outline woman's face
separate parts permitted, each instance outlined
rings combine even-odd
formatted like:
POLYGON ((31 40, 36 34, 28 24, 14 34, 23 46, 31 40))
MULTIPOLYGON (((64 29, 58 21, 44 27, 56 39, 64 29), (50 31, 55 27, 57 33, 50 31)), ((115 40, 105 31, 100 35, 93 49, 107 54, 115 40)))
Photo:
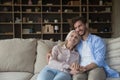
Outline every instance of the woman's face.
POLYGON ((68 39, 68 44, 76 45, 79 41, 80 37, 78 33, 74 31, 74 32, 71 33, 68 39))

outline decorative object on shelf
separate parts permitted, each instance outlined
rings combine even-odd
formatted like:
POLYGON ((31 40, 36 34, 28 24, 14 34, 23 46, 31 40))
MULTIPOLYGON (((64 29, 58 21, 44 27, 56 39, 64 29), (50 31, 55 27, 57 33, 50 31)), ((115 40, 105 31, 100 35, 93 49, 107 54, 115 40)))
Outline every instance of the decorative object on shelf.
POLYGON ((30 31, 30 33, 35 33, 35 30, 33 26, 31 26, 30 31))
POLYGON ((59 10, 58 8, 58 12, 61 12, 60 8, 59 10))
POLYGON ((112 5, 112 2, 107 2, 106 0, 105 5, 112 5))
POLYGON ((110 32, 109 27, 107 27, 105 26, 103 30, 103 32, 110 32))
POLYGON ((7 12, 9 10, 7 9, 9 8, 5 7, 4 6, 3 11, 7 12))
POLYGON ((50 13, 52 11, 50 6, 48 10, 50 13))
POLYGON ((68 24, 72 27, 72 19, 67 19, 68 24))
POLYGON ((50 24, 45 24, 47 25, 43 26, 43 33, 54 33, 54 30, 52 25, 50 24))
POLYGON ((84 8, 83 6, 82 11, 85 12, 86 10, 85 6, 84 8))
POLYGON ((10 0, 7 1, 2 4, 7 5, 12 5, 12 1, 8 1, 10 0))
POLYGON ((30 33, 30 29, 22 29, 22 33, 25 34, 29 34, 30 33))
POLYGON ((41 34, 41 31, 38 31, 35 33, 40 34, 41 34))
POLYGON ((90 20, 92 19, 87 20, 89 21, 89 23, 93 22, 90 20))
POLYGON ((39 23, 41 23, 42 19, 40 16, 37 21, 39 23))
POLYGON ((20 4, 21 4, 21 1, 20 0, 16 0, 15 4, 14 2, 15 5, 20 4))
POLYGON ((44 19, 44 23, 48 23, 50 21, 48 19, 44 19))
POLYGON ((81 4, 79 0, 71 0, 66 4, 69 5, 80 5, 81 4))
POLYGON ((20 23, 21 22, 21 18, 20 20, 17 16, 15 22, 16 23, 20 23))
POLYGON ((28 21, 28 23, 33 23, 33 21, 28 21))
POLYGON ((28 5, 32 5, 32 0, 28 0, 28 5))
POLYGON ((95 28, 90 28, 90 32, 95 33, 99 31, 95 28))
POLYGON ((111 12, 111 8, 110 7, 106 7, 108 8, 105 8, 105 12, 111 12))
POLYGON ((27 22, 29 22, 30 21, 28 16, 27 18, 27 22))
POLYGON ((40 9, 37 7, 35 8, 35 12, 39 12, 40 9))
POLYGON ((46 12, 51 12, 52 11, 51 8, 50 6, 46 12))
POLYGON ((59 27, 60 26, 56 25, 54 27, 55 33, 58 33, 59 27))
POLYGON ((13 32, 6 32, 3 34, 9 35, 13 35, 13 32))
POLYGON ((32 12, 32 10, 30 9, 26 9, 26 12, 32 12))
POLYGON ((106 22, 109 23, 110 23, 110 22, 109 18, 106 22))
POLYGON ((56 19, 54 19, 54 23, 58 23, 58 20, 56 19))
POLYGON ((73 10, 71 9, 65 9, 64 12, 73 12, 73 10))
POLYGON ((45 4, 48 6, 52 6, 54 4, 50 3, 45 4))
POLYGON ((26 16, 25 18, 24 16, 22 22, 25 22, 23 23, 27 22, 26 16))
POLYGON ((103 5, 103 1, 101 0, 99 0, 99 5, 103 5))
POLYGON ((42 3, 42 1, 40 0, 38 0, 38 5, 41 5, 42 3))

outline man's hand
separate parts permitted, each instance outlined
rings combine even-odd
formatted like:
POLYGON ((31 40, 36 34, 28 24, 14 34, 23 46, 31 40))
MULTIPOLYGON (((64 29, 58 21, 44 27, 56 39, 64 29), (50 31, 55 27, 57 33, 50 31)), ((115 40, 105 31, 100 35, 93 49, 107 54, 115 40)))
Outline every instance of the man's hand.
POLYGON ((86 66, 85 67, 87 71, 93 69, 97 67, 98 66, 94 63, 92 63, 86 66))
POLYGON ((80 72, 76 70, 72 70, 71 69, 70 74, 74 75, 80 72))
POLYGON ((86 67, 80 66, 79 71, 81 72, 79 73, 83 73, 87 71, 86 67))

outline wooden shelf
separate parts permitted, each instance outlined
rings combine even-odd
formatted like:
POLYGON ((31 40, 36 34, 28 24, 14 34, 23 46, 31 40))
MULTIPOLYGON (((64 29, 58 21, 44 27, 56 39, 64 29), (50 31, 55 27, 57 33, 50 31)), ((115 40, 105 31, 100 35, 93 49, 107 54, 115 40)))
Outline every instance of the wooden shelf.
POLYGON ((113 5, 112 4, 112 0, 108 0, 108 1, 103 0, 103 4, 101 5, 99 5, 99 0, 95 0, 93 3, 93 0, 77 0, 73 1, 69 0, 41 0, 42 4, 38 4, 38 0, 32 0, 33 2, 33 4, 32 5, 28 5, 28 0, 9 0, 9 5, 5 4, 8 0, 1 0, 0 3, 0 39, 5 38, 34 38, 47 39, 60 40, 64 41, 67 34, 71 29, 71 27, 69 24, 68 19, 70 19, 77 16, 83 16, 87 19, 89 27, 93 29, 93 33, 92 31, 91 33, 98 35, 102 37, 111 37, 112 33, 112 9, 113 5), (50 27, 48 31, 51 31, 51 29, 53 33, 43 33, 43 32, 45 25, 49 25, 52 26, 52 30, 50 27), (55 33, 54 27, 56 26, 57 25, 59 29, 58 32, 59 33, 55 33), (30 29, 30 33, 23 33, 23 30, 27 30, 29 32, 30 29), (8 32, 12 32, 12 34, 4 34, 8 32), (94 30, 98 31, 99 32, 94 32, 94 30), (53 22, 56 20, 57 20, 57 22, 53 22), (18 21, 15 20, 18 19, 18 21), (21 2, 16 2, 19 1, 21 2))

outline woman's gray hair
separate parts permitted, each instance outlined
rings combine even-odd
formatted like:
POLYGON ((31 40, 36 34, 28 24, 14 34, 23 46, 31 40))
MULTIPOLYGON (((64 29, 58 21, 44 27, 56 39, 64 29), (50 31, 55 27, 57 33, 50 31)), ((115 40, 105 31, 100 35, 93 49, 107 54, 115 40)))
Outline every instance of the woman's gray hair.
POLYGON ((62 46, 67 43, 67 41, 70 37, 73 32, 77 33, 76 32, 75 30, 71 30, 67 35, 65 41, 58 45, 61 46, 62 46))
POLYGON ((70 38, 71 33, 76 32, 75 30, 71 30, 66 37, 65 41, 68 40, 69 36, 70 38))

